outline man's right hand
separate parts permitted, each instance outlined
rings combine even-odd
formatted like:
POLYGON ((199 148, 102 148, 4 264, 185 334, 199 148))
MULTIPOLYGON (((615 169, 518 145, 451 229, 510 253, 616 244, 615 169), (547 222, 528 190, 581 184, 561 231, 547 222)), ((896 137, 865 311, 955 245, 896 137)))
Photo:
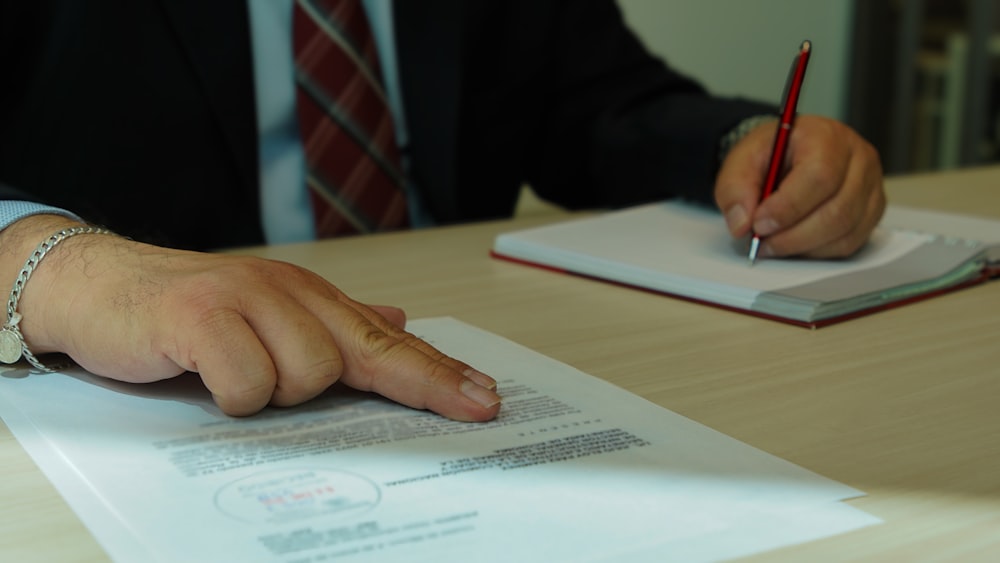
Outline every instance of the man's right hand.
MULTIPOLYGON (((21 329, 33 353, 63 352, 93 374, 130 382, 149 382, 173 377, 188 371, 197 372, 221 409, 231 415, 251 415, 267 405, 288 406, 306 402, 339 381, 353 388, 374 392, 416 409, 428 409, 455 420, 482 421, 496 417, 501 401, 494 379, 443 353, 404 330, 405 314, 394 307, 370 307, 353 300, 317 274, 287 263, 256 258, 189 252, 153 246, 108 235, 79 235, 66 240, 45 256, 24 288, 20 303, 21 329)), ((0 233, 0 287, 10 287, 24 261, 38 243, 60 229, 79 224, 52 214, 23 218, 0 233)))

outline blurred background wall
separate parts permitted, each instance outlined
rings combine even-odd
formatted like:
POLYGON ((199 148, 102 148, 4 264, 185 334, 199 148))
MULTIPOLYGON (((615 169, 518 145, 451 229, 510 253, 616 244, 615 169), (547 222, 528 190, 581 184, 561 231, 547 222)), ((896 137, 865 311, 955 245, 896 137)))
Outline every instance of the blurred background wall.
POLYGON ((649 48, 679 70, 698 78, 714 94, 750 97, 778 103, 793 55, 802 39, 811 39, 815 46, 799 111, 839 118, 853 126, 879 149, 887 172, 894 173, 951 168, 1000 162, 1000 0, 618 0, 628 22, 649 48))

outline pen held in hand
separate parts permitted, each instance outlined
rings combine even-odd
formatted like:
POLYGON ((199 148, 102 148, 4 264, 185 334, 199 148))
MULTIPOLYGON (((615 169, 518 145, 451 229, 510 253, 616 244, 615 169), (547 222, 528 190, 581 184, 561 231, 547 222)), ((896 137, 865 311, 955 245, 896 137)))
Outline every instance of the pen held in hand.
MULTIPOLYGON (((802 43, 794 61, 786 85, 779 123, 765 180, 761 201, 765 200, 775 190, 780 179, 780 175, 796 112, 797 103, 803 82, 806 68, 811 52, 811 41, 805 39, 802 43)), ((759 235, 754 233, 751 240, 748 258, 751 266, 755 263, 760 247, 761 240, 759 235)))

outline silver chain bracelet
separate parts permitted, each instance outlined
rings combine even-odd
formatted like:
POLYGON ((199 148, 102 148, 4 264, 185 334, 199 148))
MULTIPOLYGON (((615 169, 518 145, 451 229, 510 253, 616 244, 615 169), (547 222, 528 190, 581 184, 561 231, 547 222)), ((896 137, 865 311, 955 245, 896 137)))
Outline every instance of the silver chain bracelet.
POLYGON ((20 360, 22 356, 30 365, 43 372, 51 372, 55 370, 43 365, 29 349, 19 328, 19 324, 22 319, 22 315, 16 311, 23 289, 35 269, 44 257, 51 249, 64 240, 73 236, 81 234, 115 234, 110 230, 92 226, 81 226, 60 230, 41 242, 27 260, 18 275, 13 285, 7 304, 7 321, 0 330, 0 363, 13 364, 20 360))

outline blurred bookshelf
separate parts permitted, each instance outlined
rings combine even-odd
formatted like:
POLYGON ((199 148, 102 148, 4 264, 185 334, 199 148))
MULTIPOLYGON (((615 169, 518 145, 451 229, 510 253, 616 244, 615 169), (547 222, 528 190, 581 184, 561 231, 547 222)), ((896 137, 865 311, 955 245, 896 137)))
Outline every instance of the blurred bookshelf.
POLYGON ((856 0, 855 5, 847 120, 880 149, 887 173, 945 169, 1000 162, 1000 0, 856 0))
POLYGON ((777 103, 793 50, 803 38, 813 39, 815 49, 799 110, 838 118, 853 126, 879 149, 886 172, 904 172, 952 168, 1000 161, 1000 0, 618 0, 629 24, 652 51, 676 69, 696 77, 713 93, 749 97, 777 103))

